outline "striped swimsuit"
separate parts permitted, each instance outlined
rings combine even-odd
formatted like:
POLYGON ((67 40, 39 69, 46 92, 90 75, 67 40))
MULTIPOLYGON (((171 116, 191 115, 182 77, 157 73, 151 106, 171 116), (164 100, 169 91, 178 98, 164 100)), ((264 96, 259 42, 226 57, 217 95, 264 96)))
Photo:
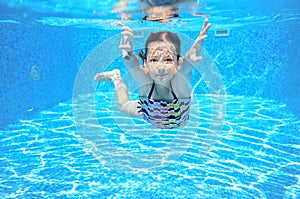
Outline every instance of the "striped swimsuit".
POLYGON ((139 104, 141 105, 139 112, 143 112, 143 117, 145 120, 158 128, 168 129, 182 126, 187 122, 189 118, 190 102, 190 98, 178 99, 174 92, 172 90, 172 94, 175 100, 169 102, 162 100, 154 100, 150 98, 153 92, 155 84, 153 83, 150 91, 147 97, 139 96, 140 100, 139 104))

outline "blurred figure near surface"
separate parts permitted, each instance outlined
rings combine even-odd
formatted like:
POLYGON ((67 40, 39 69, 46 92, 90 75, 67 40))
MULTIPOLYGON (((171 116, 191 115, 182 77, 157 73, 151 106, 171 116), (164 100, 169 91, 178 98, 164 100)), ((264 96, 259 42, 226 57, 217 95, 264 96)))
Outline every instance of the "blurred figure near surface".
POLYGON ((163 23, 165 23, 169 20, 167 19, 175 18, 179 17, 179 12, 178 8, 171 6, 154 6, 156 7, 152 7, 144 11, 146 15, 143 19, 143 20, 156 21, 163 23))
MULTIPOLYGON (((133 19, 131 13, 138 12, 143 12, 147 15, 142 20, 157 21, 162 23, 166 23, 170 19, 179 17, 179 6, 184 5, 194 5, 194 7, 197 7, 202 6, 195 0, 120 0, 119 2, 115 4, 113 12, 120 12, 122 20, 129 20, 133 19), (135 5, 135 8, 133 8, 133 5, 135 5)), ((197 15, 202 15, 198 13, 197 15)), ((206 16, 203 15, 205 17, 208 17, 206 16)))

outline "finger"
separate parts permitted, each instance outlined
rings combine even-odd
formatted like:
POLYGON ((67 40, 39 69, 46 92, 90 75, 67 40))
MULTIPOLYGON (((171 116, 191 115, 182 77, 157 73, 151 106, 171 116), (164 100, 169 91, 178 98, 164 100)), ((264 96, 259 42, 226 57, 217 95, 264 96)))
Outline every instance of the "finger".
POLYGON ((203 32, 206 34, 208 30, 211 26, 210 22, 209 24, 208 24, 204 27, 203 32))
POLYGON ((130 55, 133 53, 129 51, 122 51, 122 58, 129 59, 130 55))
POLYGON ((201 35, 206 34, 206 33, 210 27, 212 25, 210 24, 209 24, 207 19, 206 18, 204 22, 200 33, 201 35))
POLYGON ((131 45, 121 44, 120 46, 119 44, 119 49, 128 51, 132 50, 132 49, 131 45))
POLYGON ((201 41, 205 40, 208 36, 207 35, 203 35, 199 37, 200 42, 201 41))
POLYGON ((119 47, 119 48, 126 49, 132 49, 132 40, 121 40, 119 47))
POLYGON ((202 29, 204 29, 204 28, 207 24, 208 23, 208 19, 206 18, 203 23, 202 29))
POLYGON ((121 44, 120 43, 119 48, 123 49, 127 49, 131 48, 131 45, 125 44, 121 44))
POLYGON ((202 60, 203 59, 202 56, 196 56, 198 57, 194 57, 193 60, 194 62, 198 62, 202 60))
POLYGON ((126 26, 123 26, 122 29, 124 31, 133 32, 132 29, 126 26))
POLYGON ((205 40, 207 37, 207 35, 200 35, 196 40, 197 45, 198 44, 205 40))
POLYGON ((121 26, 123 31, 127 31, 132 32, 131 28, 129 28, 129 27, 124 25, 124 24, 119 21, 117 22, 116 23, 121 26))
POLYGON ((203 23, 201 30, 201 34, 207 25, 208 21, 208 19, 207 18, 206 18, 203 23))
POLYGON ((126 26, 125 25, 119 21, 115 22, 122 27, 126 26))
POLYGON ((128 36, 133 37, 133 32, 131 31, 124 31, 120 34, 122 34, 122 36, 128 36))
POLYGON ((126 31, 124 32, 122 32, 122 37, 120 43, 122 45, 131 45, 133 38, 133 33, 126 31))

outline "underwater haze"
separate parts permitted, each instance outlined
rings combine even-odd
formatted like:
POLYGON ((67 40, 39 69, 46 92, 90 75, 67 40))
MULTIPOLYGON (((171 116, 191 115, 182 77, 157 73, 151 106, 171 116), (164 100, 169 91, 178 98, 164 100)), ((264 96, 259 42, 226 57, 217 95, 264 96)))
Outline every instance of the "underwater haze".
POLYGON ((0 198, 165 198, 260 198, 273 199, 277 198, 296 199, 300 197, 300 47, 300 3, 296 0, 255 0, 251 1, 239 0, 193 0, 177 6, 178 16, 162 22, 143 19, 150 14, 141 7, 138 0, 129 0, 124 8, 124 3, 116 0, 100 1, 89 1, 70 0, 64 1, 0 0, 0 163, 0 198), (138 99, 137 85, 124 65, 119 47, 122 30, 119 21, 133 29, 134 37, 134 52, 143 49, 145 41, 151 32, 165 30, 177 33, 182 43, 182 54, 186 52, 198 36, 205 18, 212 24, 202 50, 203 60, 193 68, 190 120, 183 128, 157 129, 141 119, 132 119, 119 111, 112 82, 94 82, 95 73, 119 68, 129 90, 131 99, 138 99))

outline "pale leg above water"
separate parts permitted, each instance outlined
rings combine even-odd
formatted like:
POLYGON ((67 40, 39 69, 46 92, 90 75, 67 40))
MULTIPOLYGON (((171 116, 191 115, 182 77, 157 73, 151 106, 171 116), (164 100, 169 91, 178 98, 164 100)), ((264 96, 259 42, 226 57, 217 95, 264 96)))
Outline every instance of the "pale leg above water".
POLYGON ((113 69, 115 70, 104 72, 102 72, 95 75, 94 80, 99 82, 106 81, 110 81, 114 83, 115 91, 117 96, 118 102, 118 106, 119 110, 131 116, 136 117, 142 117, 142 115, 139 111, 138 106, 139 106, 138 101, 129 101, 128 91, 127 87, 122 80, 121 76, 120 71, 119 69, 113 69))
POLYGON ((113 82, 120 79, 121 78, 120 71, 119 69, 113 69, 115 70, 104 72, 102 72, 95 75, 94 80, 99 82, 104 81, 113 81, 113 82))

